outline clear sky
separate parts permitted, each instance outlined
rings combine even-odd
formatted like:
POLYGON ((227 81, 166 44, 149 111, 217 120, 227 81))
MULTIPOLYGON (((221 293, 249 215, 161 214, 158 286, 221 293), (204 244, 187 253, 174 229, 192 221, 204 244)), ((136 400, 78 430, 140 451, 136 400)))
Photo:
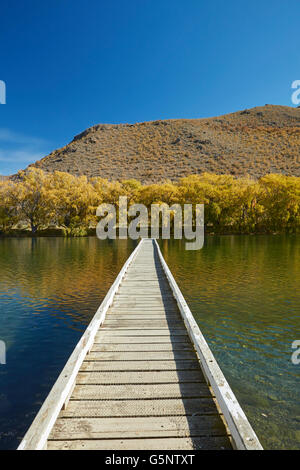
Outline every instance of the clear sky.
POLYGON ((300 78, 300 0, 107 0, 1 0, 0 7, 1 22, 0 31, 0 79, 6 82, 6 104, 0 104, 0 174, 10 174, 72 140, 73 136, 96 123, 122 123, 174 118, 197 118, 218 115, 268 103, 294 106, 291 101, 291 83, 300 78))

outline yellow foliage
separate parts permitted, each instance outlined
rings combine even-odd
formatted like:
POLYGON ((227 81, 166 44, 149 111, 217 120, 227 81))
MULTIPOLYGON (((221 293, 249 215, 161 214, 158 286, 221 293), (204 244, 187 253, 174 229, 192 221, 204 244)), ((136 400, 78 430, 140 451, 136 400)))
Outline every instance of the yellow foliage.
POLYGON ((144 203, 149 209, 152 203, 181 204, 205 204, 205 223, 208 230, 220 233, 230 232, 239 233, 281 231, 298 231, 300 226, 300 178, 274 174, 266 175, 257 181, 247 178, 238 179, 231 175, 219 175, 207 173, 185 177, 176 182, 168 181, 158 184, 143 185, 135 179, 111 182, 99 177, 89 180, 84 176, 77 177, 64 172, 45 173, 39 169, 33 168, 28 171, 20 173, 17 181, 7 180, 0 182, 0 229, 4 232, 8 232, 19 222, 27 223, 33 233, 52 224, 62 228, 69 234, 85 235, 90 226, 95 226, 97 220, 95 215, 97 206, 103 202, 118 205, 120 196, 127 196, 129 205, 136 203, 144 203))

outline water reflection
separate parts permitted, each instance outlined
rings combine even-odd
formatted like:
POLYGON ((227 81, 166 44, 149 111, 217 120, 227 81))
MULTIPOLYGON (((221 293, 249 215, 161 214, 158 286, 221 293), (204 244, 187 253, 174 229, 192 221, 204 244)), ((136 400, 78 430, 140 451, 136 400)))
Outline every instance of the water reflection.
MULTIPOLYGON (((200 326, 236 394, 263 444, 267 448, 300 448, 300 389, 299 385, 300 367, 291 363, 291 343, 300 337, 300 242, 296 236, 234 236, 214 237, 207 237, 203 250, 186 252, 182 241, 161 241, 162 251, 200 326)), ((123 264, 137 243, 128 240, 102 241, 92 237, 80 239, 46 238, 36 239, 0 239, 0 339, 7 343, 7 364, 0 367, 0 449, 15 448, 41 405, 79 338, 92 317, 123 264)))
POLYGON ((18 441, 27 429, 85 328, 94 314, 121 267, 135 246, 130 240, 102 242, 95 238, 75 239, 52 238, 34 239, 0 239, 0 339, 6 341, 7 351, 7 364, 0 367, 0 449, 16 448, 18 441))
POLYGON ((291 345, 294 339, 300 338, 300 245, 299 238, 292 236, 225 236, 221 237, 207 237, 205 247, 199 252, 185 251, 181 241, 161 242, 163 253, 200 327, 208 341, 235 393, 243 406, 263 445, 267 448, 291 448, 300 449, 300 367, 291 363, 291 345))

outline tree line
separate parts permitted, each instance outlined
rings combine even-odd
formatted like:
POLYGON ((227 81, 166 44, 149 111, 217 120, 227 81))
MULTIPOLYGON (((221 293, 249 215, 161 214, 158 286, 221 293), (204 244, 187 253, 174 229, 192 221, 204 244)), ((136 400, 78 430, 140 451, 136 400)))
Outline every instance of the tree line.
POLYGON ((77 236, 85 235, 97 224, 96 209, 102 203, 118 204, 120 196, 127 196, 129 206, 134 203, 143 203, 149 210, 152 203, 159 204, 205 204, 205 225, 207 231, 217 233, 298 232, 300 227, 300 177, 269 174, 257 180, 246 178, 236 178, 231 175, 219 175, 208 173, 186 176, 175 182, 170 181, 154 184, 141 184, 138 180, 110 181, 97 177, 88 180, 85 176, 76 176, 62 172, 46 173, 39 169, 32 168, 25 172, 20 172, 15 180, 5 180, 0 182, 0 230, 2 234, 13 234, 18 229, 29 229, 33 235, 52 227, 60 228, 64 235, 77 236))

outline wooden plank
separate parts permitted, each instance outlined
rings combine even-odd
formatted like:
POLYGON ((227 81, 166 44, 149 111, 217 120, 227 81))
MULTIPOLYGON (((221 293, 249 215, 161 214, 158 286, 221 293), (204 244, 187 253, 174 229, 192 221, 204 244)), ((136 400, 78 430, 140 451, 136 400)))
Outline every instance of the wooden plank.
POLYGON ((112 343, 119 344, 140 344, 144 343, 151 344, 160 344, 158 343, 172 344, 179 343, 190 344, 188 336, 182 335, 173 336, 169 335, 159 336, 141 336, 135 335, 137 336, 125 335, 102 335, 102 332, 96 335, 95 342, 97 344, 101 343, 102 344, 112 343))
POLYGON ((106 327, 110 327, 110 328, 114 327, 127 329, 138 328, 142 329, 151 327, 156 328, 179 328, 183 324, 178 321, 173 321, 165 319, 155 319, 147 321, 140 319, 124 319, 126 320, 119 319, 113 320, 115 319, 110 319, 105 322, 106 327))
POLYGON ((160 319, 155 319, 147 321, 140 319, 124 319, 126 320, 118 319, 112 319, 107 321, 106 327, 113 328, 113 327, 131 330, 134 328, 140 328, 140 329, 153 327, 155 329, 163 329, 178 328, 182 325, 178 321, 174 320, 160 319))
POLYGON ((137 296, 133 293, 125 298, 116 297, 114 300, 114 305, 122 304, 129 305, 133 305, 140 304, 142 307, 148 304, 160 306, 160 305, 176 307, 176 303, 174 299, 170 297, 169 298, 163 297, 158 293, 142 291, 144 292, 139 296, 137 296))
POLYGON ((130 290, 132 291, 143 292, 149 290, 147 291, 156 292, 161 292, 163 291, 168 295, 172 297, 172 292, 170 289, 168 284, 160 280, 152 281, 147 281, 147 283, 143 280, 138 281, 138 280, 134 281, 123 281, 123 282, 120 288, 121 289, 120 291, 130 290))
POLYGON ((187 331, 183 328, 173 328, 171 329, 167 328, 153 329, 149 328, 141 330, 132 328, 110 328, 102 327, 97 334, 97 339, 98 335, 103 338, 115 336, 137 337, 164 336, 188 336, 187 331))
POLYGON ((122 286, 126 284, 134 283, 145 284, 145 279, 147 279, 147 286, 149 285, 150 286, 155 283, 156 284, 160 284, 167 288, 169 288, 168 280, 167 279, 164 272, 162 273, 156 273, 153 271, 157 268, 154 267, 152 268, 151 269, 151 274, 147 273, 142 270, 138 273, 135 274, 135 273, 128 271, 128 275, 123 279, 122 286))
MULTIPOLYGON (((157 320, 170 320, 170 321, 174 320, 181 321, 179 314, 170 314, 170 315, 166 313, 152 314, 128 313, 119 313, 109 312, 107 315, 106 323, 109 320, 142 320, 146 321, 157 320)), ((182 321, 181 324, 182 326, 182 321)))
POLYGON ((129 327, 130 329, 145 328, 152 328, 156 329, 165 328, 171 327, 170 328, 182 329, 182 323, 179 318, 160 317, 160 318, 155 317, 151 318, 134 318, 134 316, 128 318, 116 317, 111 317, 105 321, 105 328, 114 327, 121 328, 125 328, 129 327))
MULTIPOLYGON (((153 319, 157 318, 168 319, 180 319, 178 312, 174 311, 153 310, 149 309, 144 311, 140 308, 138 309, 126 309, 110 310, 108 315, 108 319, 113 319, 113 316, 119 317, 121 318, 127 316, 131 318, 139 317, 146 320, 153 318, 153 319)), ((182 328, 182 321, 181 326, 182 328)))
POLYGON ((166 300, 175 302, 175 300, 171 293, 169 289, 165 290, 158 287, 154 288, 150 288, 143 283, 142 282, 140 287, 135 286, 131 287, 123 287, 118 294, 115 299, 116 301, 121 299, 128 298, 133 302, 137 300, 142 301, 146 299, 153 301, 160 300, 158 301, 166 300))
POLYGON ((211 436, 226 436, 226 431, 224 426, 218 416, 210 415, 212 416, 202 416, 200 421, 199 417, 188 416, 174 416, 155 418, 151 417, 118 418, 88 418, 58 419, 50 436, 50 440, 72 440, 77 439, 81 440, 94 439, 130 438, 165 437, 191 437, 196 436, 200 437, 211 436))
POLYGON ((199 368, 195 370, 155 371, 121 371, 113 372, 109 371, 95 372, 79 372, 77 376, 77 384, 89 384, 93 385, 102 384, 137 384, 141 383, 145 385, 151 383, 172 383, 201 382, 206 383, 202 372, 199 368))
POLYGON ((62 410, 60 414, 60 418, 87 417, 108 417, 145 416, 192 415, 200 416, 210 414, 218 414, 216 408, 213 398, 184 398, 182 399, 174 399, 136 400, 113 400, 105 401, 75 400, 71 399, 66 410, 62 410))
POLYGON ((124 314, 124 313, 144 315, 155 314, 165 314, 169 316, 170 314, 177 315, 178 313, 178 309, 174 308, 152 307, 150 307, 144 306, 144 308, 140 306, 133 307, 129 308, 124 306, 125 307, 120 307, 116 308, 112 307, 111 306, 110 313, 119 314, 124 314))
POLYGON ((149 287, 145 282, 140 284, 140 286, 123 286, 118 293, 115 300, 126 300, 126 298, 130 299, 133 302, 137 300, 140 301, 146 300, 151 301, 160 301, 165 300, 169 302, 173 302, 176 306, 176 302, 169 288, 158 287, 149 287))
MULTIPOLYGON (((127 285, 133 285, 131 284, 137 285, 144 284, 143 279, 142 279, 139 281, 132 279, 131 276, 127 276, 127 278, 123 280, 122 286, 127 285)), ((160 285, 160 281, 157 279, 153 279, 155 280, 150 280, 147 282, 147 286, 158 286, 160 285)), ((165 285, 168 289, 169 287, 167 281, 165 281, 165 285)), ((155 269, 154 267, 153 269, 155 269)))
POLYGON ((92 352, 133 352, 138 353, 147 351, 151 352, 160 351, 164 352, 167 351, 173 352, 184 351, 188 351, 195 352, 195 351, 191 343, 188 342, 184 343, 158 343, 150 344, 146 343, 132 344, 118 344, 111 343, 107 344, 95 343, 91 351, 92 352))
POLYGON ((86 359, 90 361, 156 361, 173 360, 173 361, 190 359, 191 360, 195 359, 195 350, 160 351, 153 351, 139 352, 138 355, 136 351, 128 352, 129 351, 121 352, 110 352, 96 351, 92 350, 86 359))
POLYGON ((117 309, 121 304, 123 308, 129 308, 137 307, 142 308, 147 307, 151 309, 153 307, 158 307, 166 309, 166 308, 173 307, 174 309, 174 305, 168 302, 156 301, 153 300, 149 301, 145 300, 137 301, 139 300, 133 301, 126 301, 128 302, 122 301, 114 301, 113 304, 113 309, 117 309))
POLYGON ((172 311, 170 312, 166 309, 161 309, 157 311, 157 309, 153 310, 149 308, 146 311, 141 308, 133 310, 129 309, 128 310, 120 309, 110 309, 107 315, 108 315, 107 319, 112 319, 113 314, 115 318, 120 317, 120 318, 128 316, 130 318, 136 318, 140 317, 140 318, 145 320, 155 318, 175 318, 180 320, 182 326, 182 320, 178 311, 172 311))
POLYGON ((157 294, 164 293, 172 298, 173 298, 173 294, 168 284, 160 280, 154 281, 148 281, 142 280, 128 283, 128 281, 125 281, 121 284, 119 292, 120 296, 121 294, 125 295, 129 291, 134 292, 139 295, 146 291, 150 291, 157 294))
POLYGON ((76 385, 76 386, 72 394, 72 399, 77 400, 114 400, 122 398, 123 399, 154 399, 185 398, 209 398, 212 396, 206 383, 176 383, 168 384, 163 383, 161 384, 147 384, 147 387, 143 384, 105 385, 90 385, 86 384, 76 385))
POLYGON ((135 287, 131 289, 127 289, 122 292, 117 296, 116 295, 115 301, 117 302, 121 300, 127 300, 131 302, 141 302, 145 301, 154 303, 155 302, 171 303, 176 306, 176 300, 171 296, 169 291, 163 291, 158 288, 157 289, 139 288, 135 287))
MULTIPOLYGON (((126 279, 134 280, 138 282, 146 281, 147 280, 160 281, 163 283, 168 283, 164 271, 160 271, 154 272, 155 271, 153 270, 157 268, 151 268, 151 270, 149 271, 140 270, 136 271, 128 270, 128 275, 126 279)), ((125 282, 125 278, 124 281, 122 282, 125 282)))
POLYGON ((115 302, 119 301, 120 303, 123 302, 127 303, 132 302, 137 303, 141 303, 144 305, 151 301, 159 302, 164 304, 165 305, 168 300, 168 304, 172 300, 175 306, 175 302, 173 297, 169 296, 167 296, 159 292, 154 292, 152 293, 147 291, 143 293, 139 294, 135 292, 135 294, 129 292, 131 291, 127 291, 126 294, 120 294, 115 296, 115 302), (134 294, 134 299, 132 298, 133 296, 134 294))
POLYGON ((125 296, 130 297, 132 293, 133 297, 133 301, 136 297, 141 299, 143 295, 150 297, 158 297, 162 298, 162 296, 174 300, 172 293, 169 287, 165 287, 158 283, 157 282, 157 286, 150 286, 144 282, 133 285, 125 285, 124 283, 120 289, 118 297, 121 296, 125 296))
POLYGON ((229 439, 225 437, 213 437, 172 438, 134 439, 124 439, 120 440, 116 439, 98 440, 82 440, 60 441, 49 441, 48 446, 48 450, 140 450, 144 449, 153 450, 198 450, 202 449, 211 450, 228 450, 232 448, 229 439))
POLYGON ((175 361, 171 360, 167 361, 123 361, 96 361, 94 360, 90 361, 86 360, 83 362, 80 371, 119 371, 126 370, 130 371, 137 370, 150 370, 154 371, 161 370, 196 370, 200 367, 198 362, 195 358, 194 360, 187 360, 175 361))

